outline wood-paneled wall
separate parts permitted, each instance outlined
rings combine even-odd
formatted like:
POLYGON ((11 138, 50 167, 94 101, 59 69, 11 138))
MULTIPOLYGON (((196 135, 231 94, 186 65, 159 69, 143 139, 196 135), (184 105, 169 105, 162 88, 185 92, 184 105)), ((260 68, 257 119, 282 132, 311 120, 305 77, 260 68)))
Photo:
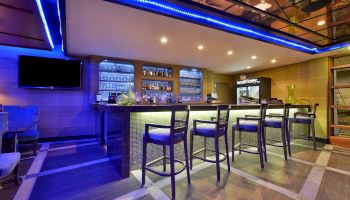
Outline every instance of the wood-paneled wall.
POLYGON ((27 55, 49 57, 64 58, 63 54, 60 50, 54 51, 47 51, 9 47, 0 46, 0 104, 9 105, 36 105, 40 106, 40 110, 39 123, 38 127, 41 133, 40 138, 86 135, 93 135, 95 130, 95 116, 94 112, 90 107, 90 98, 89 94, 90 82, 90 69, 88 63, 84 63, 82 75, 82 88, 75 90, 59 90, 31 89, 19 88, 17 79, 18 69, 18 55, 27 55))
MULTIPOLYGON (((284 100, 288 96, 287 85, 295 85, 295 94, 296 98, 301 99, 301 98, 310 100, 313 103, 318 102, 320 105, 317 112, 316 129, 316 133, 317 137, 323 138, 327 138, 327 106, 328 102, 327 98, 328 94, 328 65, 329 57, 324 57, 322 58, 315 59, 291 65, 265 70, 246 74, 250 78, 257 77, 268 77, 272 78, 271 95, 273 97, 284 100)), ((240 76, 236 75, 232 78, 235 80, 238 80, 240 76)))

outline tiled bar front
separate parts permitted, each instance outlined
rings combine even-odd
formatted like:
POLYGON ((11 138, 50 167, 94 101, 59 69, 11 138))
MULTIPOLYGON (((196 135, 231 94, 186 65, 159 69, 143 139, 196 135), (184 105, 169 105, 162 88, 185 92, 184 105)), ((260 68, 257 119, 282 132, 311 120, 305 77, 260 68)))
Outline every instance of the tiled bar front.
MULTIPOLYGON (((116 166, 120 168, 126 175, 131 170, 141 169, 142 149, 142 136, 146 123, 162 124, 169 125, 170 119, 170 106, 162 105, 157 106, 151 105, 149 106, 134 106, 115 109, 103 109, 106 111, 107 133, 108 137, 107 142, 108 153, 111 157, 122 156, 122 158, 113 160, 116 166), (124 126, 129 123, 131 126, 124 126), (129 164, 126 163, 128 158, 129 164)), ((237 117, 248 115, 258 115, 259 111, 259 105, 249 106, 243 106, 231 105, 228 133, 230 147, 231 149, 231 142, 232 132, 231 125, 235 122, 237 117)), ((188 141, 190 128, 194 119, 208 120, 216 115, 215 106, 209 105, 202 105, 198 106, 191 106, 188 135, 188 141)), ((148 145, 147 154, 148 161, 152 160, 161 156, 163 151, 161 146, 152 144, 148 145)), ((175 157, 181 160, 184 159, 184 153, 183 144, 182 143, 175 145, 175 157)), ((280 139, 281 135, 279 129, 267 129, 267 135, 269 138, 280 139)), ((245 143, 256 144, 256 134, 244 134, 243 139, 245 143)), ((293 106, 290 111, 290 117, 296 112, 309 109, 309 106, 300 106, 293 106)), ((194 151, 203 147, 203 139, 195 136, 194 151)), ((282 106, 276 106, 272 109, 267 112, 280 113, 284 112, 282 106)), ((306 127, 298 125, 295 125, 292 132, 305 131, 306 127)), ((207 145, 208 148, 214 149, 213 141, 208 138, 207 145)), ((220 138, 220 147, 221 151, 224 151, 223 138, 220 138)))

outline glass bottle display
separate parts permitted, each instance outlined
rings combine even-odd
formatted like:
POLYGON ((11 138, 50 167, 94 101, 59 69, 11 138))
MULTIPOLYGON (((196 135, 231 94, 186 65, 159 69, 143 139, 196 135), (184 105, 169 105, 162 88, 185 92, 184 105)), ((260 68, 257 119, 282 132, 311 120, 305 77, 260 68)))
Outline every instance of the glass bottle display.
POLYGON ((182 69, 181 71, 180 69, 179 84, 179 93, 183 102, 200 102, 202 98, 202 76, 203 78, 202 72, 196 69, 182 69))
POLYGON ((142 80, 142 94, 143 96, 147 95, 148 97, 155 98, 159 99, 166 98, 166 99, 173 95, 173 82, 171 81, 150 80, 144 80, 146 79, 142 80))
POLYGON ((153 66, 149 65, 144 65, 143 64, 142 69, 143 76, 157 77, 161 77, 170 78, 173 76, 172 68, 168 67, 153 66))
POLYGON ((134 66, 130 63, 105 60, 99 63, 99 92, 101 95, 103 101, 108 101, 108 97, 110 93, 115 93, 118 95, 124 93, 128 93, 130 87, 132 92, 134 89, 134 66))

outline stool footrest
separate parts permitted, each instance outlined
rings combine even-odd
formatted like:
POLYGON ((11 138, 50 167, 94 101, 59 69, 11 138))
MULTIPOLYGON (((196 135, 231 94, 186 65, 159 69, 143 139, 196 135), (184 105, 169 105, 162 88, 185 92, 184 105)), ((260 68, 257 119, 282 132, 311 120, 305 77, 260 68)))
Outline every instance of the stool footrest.
MULTIPOLYGON (((169 157, 163 157, 165 156, 158 158, 146 164, 145 169, 154 173, 161 176, 171 176, 171 173, 163 172, 156 170, 150 167, 149 165, 151 165, 159 161, 163 159, 167 159, 171 160, 170 159, 169 157), (156 162, 154 162, 155 160, 156 162)), ((179 159, 174 159, 174 162, 177 163, 181 164, 183 167, 179 170, 175 171, 175 175, 179 174, 183 171, 185 170, 186 166, 183 162, 184 161, 177 160, 179 159)))
MULTIPOLYGON (((194 158, 195 158, 208 162, 212 163, 216 163, 216 160, 211 160, 197 156, 195 155, 205 150, 208 151, 213 152, 215 153, 216 151, 209 149, 201 148, 203 149, 201 149, 197 151, 192 154, 194 158)), ((222 162, 226 160, 226 156, 223 153, 219 152, 219 155, 223 156, 223 159, 220 159, 219 162, 222 162)))

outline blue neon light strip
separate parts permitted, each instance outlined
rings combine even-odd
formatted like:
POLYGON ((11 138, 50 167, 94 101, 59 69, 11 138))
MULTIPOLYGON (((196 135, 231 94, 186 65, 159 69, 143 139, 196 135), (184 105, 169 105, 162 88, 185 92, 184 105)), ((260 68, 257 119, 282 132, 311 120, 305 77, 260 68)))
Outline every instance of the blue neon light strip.
POLYGON ((36 2, 41 18, 44 25, 45 31, 50 44, 51 48, 54 48, 53 42, 51 36, 47 23, 40 0, 36 0, 36 2))
POLYGON ((59 0, 56 1, 57 5, 57 9, 59 20, 60 28, 61 42, 61 49, 63 53, 64 51, 64 44, 63 39, 62 26, 60 13, 59 0))
POLYGON ((182 19, 220 29, 246 36, 252 38, 259 39, 268 42, 281 45, 290 48, 304 52, 312 54, 316 54, 334 50, 345 47, 350 45, 350 43, 346 44, 341 44, 323 48, 317 48, 313 46, 300 43, 275 35, 235 22, 216 17, 199 11, 194 10, 161 0, 109 0, 111 1, 151 11, 159 13, 168 15, 182 19))
POLYGON ((203 12, 193 10, 160 0, 118 0, 114 2, 120 2, 123 4, 129 5, 149 10, 156 12, 165 14, 177 17, 210 26, 223 29, 233 33, 237 33, 243 35, 254 38, 269 42, 271 42, 292 48, 298 50, 309 53, 316 53, 316 48, 312 46, 302 44, 271 34, 246 26, 242 24, 226 20, 209 15, 203 12))

